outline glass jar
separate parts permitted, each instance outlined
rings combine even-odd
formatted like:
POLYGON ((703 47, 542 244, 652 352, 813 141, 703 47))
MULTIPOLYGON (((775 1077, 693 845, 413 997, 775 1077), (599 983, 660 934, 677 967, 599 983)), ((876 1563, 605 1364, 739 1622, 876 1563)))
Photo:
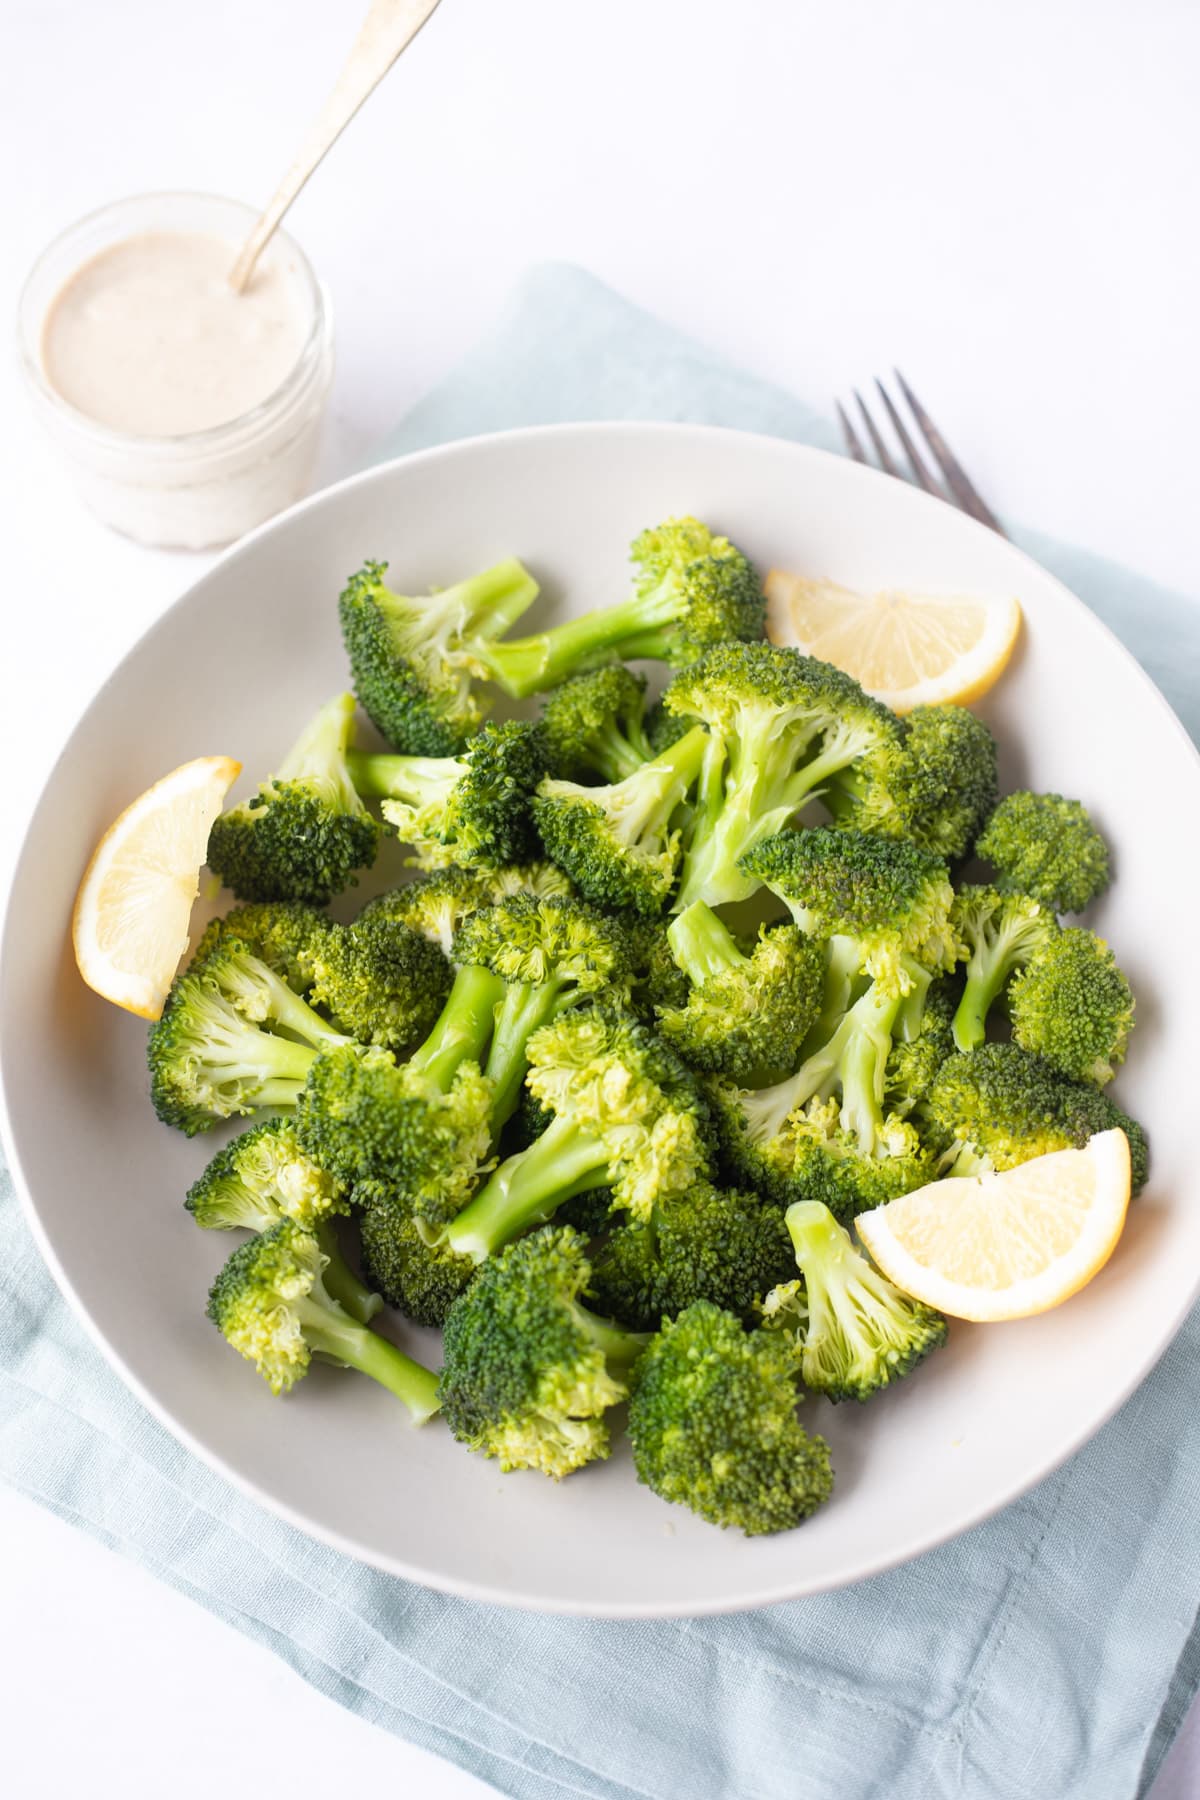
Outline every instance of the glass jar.
POLYGON ((295 241, 278 230, 263 257, 280 259, 305 329, 297 360, 277 388, 253 408, 223 423, 182 436, 132 436, 98 422, 70 405, 48 380, 43 357, 44 327, 54 301, 82 266, 116 243, 150 232, 204 233, 228 241, 231 261, 259 215, 254 209, 213 195, 164 193, 126 199, 92 213, 61 234, 43 253, 29 275, 18 308, 19 354, 38 412, 69 467, 86 502, 110 526, 139 541, 154 545, 200 549, 225 545, 303 496, 311 485, 333 369, 332 315, 328 296, 295 241))

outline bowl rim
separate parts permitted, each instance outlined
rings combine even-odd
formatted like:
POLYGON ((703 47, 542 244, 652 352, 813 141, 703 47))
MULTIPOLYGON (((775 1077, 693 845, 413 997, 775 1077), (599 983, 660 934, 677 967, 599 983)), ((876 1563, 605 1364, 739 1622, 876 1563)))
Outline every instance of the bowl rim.
MULTIPOLYGON (((296 517, 330 503, 336 496, 385 478, 396 468, 442 461, 485 444, 498 446, 558 438, 618 436, 632 432, 663 437, 700 435, 736 446, 751 442, 793 456, 798 463, 838 464, 846 479, 863 484, 895 482, 892 476, 829 451, 765 433, 683 421, 604 420, 552 423, 476 434, 376 462, 298 502, 229 546, 123 651, 71 725, 19 827, 19 845, 0 913, 0 1140, 27 1225, 61 1295, 115 1374, 171 1436, 240 1493, 309 1537, 364 1564, 427 1588, 481 1603, 563 1616, 633 1620, 721 1616, 840 1589, 906 1564, 988 1520, 1057 1471, 1102 1429, 1163 1357, 1200 1294, 1200 1266, 1183 1300, 1165 1316, 1154 1347, 1131 1355, 1127 1372, 1098 1411, 1068 1433, 1060 1446, 1031 1474, 1021 1475, 983 1502, 963 1506, 960 1513, 862 1560, 852 1575, 775 1580, 738 1594, 697 1599, 682 1610, 672 1602, 588 1603, 558 1596, 524 1593, 421 1568, 334 1530, 261 1487, 176 1420, 106 1339, 70 1278, 42 1223, 15 1144, 5 1077, 8 1041, 3 972, 8 966, 14 897, 23 879, 32 826, 83 722, 100 702, 127 660, 168 625, 201 585, 233 564, 267 535, 286 531, 296 517)), ((1200 752, 1169 702, 1124 642, 1072 590, 1010 539, 1008 549, 1108 638, 1128 671, 1158 704, 1200 774, 1200 752)), ((936 496, 909 486, 910 502, 927 509, 950 505, 936 496)), ((971 531, 991 534, 990 528, 951 509, 971 531)))

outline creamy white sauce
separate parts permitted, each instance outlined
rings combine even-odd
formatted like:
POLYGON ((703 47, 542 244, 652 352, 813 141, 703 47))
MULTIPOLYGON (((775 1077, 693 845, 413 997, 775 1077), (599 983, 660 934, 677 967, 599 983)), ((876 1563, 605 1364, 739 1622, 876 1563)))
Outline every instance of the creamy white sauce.
POLYGON ((283 259, 265 252, 246 291, 236 294, 227 280, 237 248, 208 233, 157 231, 131 237, 109 247, 81 267, 56 296, 47 313, 41 345, 45 378, 72 407, 103 425, 136 436, 169 438, 208 429, 242 416, 274 393, 295 366, 309 327, 283 259))

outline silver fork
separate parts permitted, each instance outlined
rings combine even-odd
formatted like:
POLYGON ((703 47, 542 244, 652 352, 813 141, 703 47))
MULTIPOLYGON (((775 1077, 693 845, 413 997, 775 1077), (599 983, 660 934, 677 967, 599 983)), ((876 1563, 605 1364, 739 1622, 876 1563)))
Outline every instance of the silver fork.
MULTIPOLYGON (((881 380, 874 382, 891 424, 911 468, 914 479, 924 490, 947 501, 1003 536, 1003 527, 979 494, 929 416, 898 370, 893 370, 895 380, 930 455, 940 471, 944 486, 931 475, 901 414, 881 380)), ((858 390, 853 396, 882 471, 900 479, 906 478, 858 390)), ((870 464, 864 446, 840 401, 834 404, 849 454, 858 462, 870 464)))

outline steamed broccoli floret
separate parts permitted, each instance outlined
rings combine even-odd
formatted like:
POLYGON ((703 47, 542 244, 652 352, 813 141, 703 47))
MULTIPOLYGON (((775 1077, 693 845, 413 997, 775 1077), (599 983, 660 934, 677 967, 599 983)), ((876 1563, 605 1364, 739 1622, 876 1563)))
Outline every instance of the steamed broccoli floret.
POLYGON ((661 696, 648 710, 645 717, 645 733, 652 757, 659 755, 692 729, 694 722, 685 716, 674 714, 666 709, 661 696))
POLYGON ((952 705, 919 706, 903 719, 901 741, 865 767, 843 770, 834 775, 822 798, 838 824, 904 837, 948 861, 963 858, 995 805, 997 789, 997 747, 989 728, 965 708, 952 705))
POLYGON ((336 928, 327 914, 300 902, 263 902, 236 907, 227 914, 210 922, 195 951, 194 964, 198 964, 225 939, 234 937, 284 979, 296 992, 309 997, 315 980, 316 965, 326 939, 336 928))
POLYGON ((327 1262, 315 1237, 289 1218, 237 1248, 218 1276, 209 1295, 208 1315, 236 1351, 253 1363, 274 1394, 285 1393, 307 1373, 311 1357, 316 1354, 338 1365, 356 1368, 388 1388, 408 1409, 415 1424, 422 1424, 438 1410, 437 1377, 394 1345, 354 1321, 328 1292, 322 1276, 327 1262))
POLYGON ((522 892, 539 898, 552 896, 569 897, 575 891, 568 877, 549 861, 534 862, 491 869, 451 866, 426 873, 372 900, 360 915, 360 921, 382 914, 412 928, 439 945, 448 958, 452 953, 454 936, 468 914, 522 892))
POLYGON ((422 1038, 431 1028, 450 989, 452 970, 441 950, 426 937, 381 912, 361 917, 349 926, 332 926, 313 956, 312 999, 327 1010, 337 1024, 358 1041, 400 1051, 422 1038))
POLYGON ((1097 1087, 1071 1080, 1015 1043, 988 1043, 972 1053, 954 1055, 943 1064, 921 1109, 924 1127, 941 1156, 943 1174, 969 1175, 1014 1167, 1040 1155, 1069 1148, 1082 1148, 1094 1134, 1119 1127, 1129 1139, 1134 1194, 1144 1186, 1148 1173, 1148 1149, 1144 1130, 1097 1087))
POLYGON ((660 1007, 657 1026, 692 1066, 749 1087, 779 1079, 796 1066, 800 1048, 820 1009, 825 965, 823 946, 790 924, 763 931, 752 949, 744 950, 720 918, 701 900, 673 919, 667 935, 675 958, 690 984, 685 1005, 660 1007))
POLYGON ((1110 878, 1109 849, 1081 803, 1058 795, 1018 791, 1001 800, 975 845, 976 854, 992 863, 997 871, 993 884, 1002 891, 1028 894, 1058 914, 1082 911, 1106 889, 1110 878))
POLYGON ((583 615, 537 636, 489 644, 478 652, 490 678, 515 698, 526 697, 617 658, 662 660, 681 668, 716 642, 761 639, 764 630, 765 602, 755 570, 740 551, 694 519, 680 518, 643 533, 632 544, 631 554, 638 571, 633 597, 622 604, 583 615))
POLYGON ((792 1272, 790 1241, 779 1209, 752 1193, 719 1188, 702 1181, 688 1192, 651 1210, 648 1216, 616 1226, 593 1256, 590 1296, 601 1311, 636 1329, 652 1331, 696 1301, 705 1299, 739 1314, 748 1324, 754 1320, 754 1303, 792 1272))
POLYGON ((497 1459, 502 1470, 535 1469, 557 1480, 610 1452, 606 1412, 626 1397, 625 1376, 645 1345, 645 1338, 596 1317, 579 1303, 590 1274, 583 1241, 569 1228, 550 1228, 513 1244, 482 1268, 473 1283, 448 1311, 444 1337, 444 1365, 438 1389, 444 1416, 455 1438, 472 1450, 497 1459))
POLYGON ((359 1322, 365 1324, 381 1309, 381 1298, 357 1279, 341 1255, 330 1219, 350 1210, 344 1192, 304 1154, 291 1122, 276 1118, 255 1125, 221 1149, 189 1191, 184 1204, 200 1226, 207 1229, 243 1228, 262 1233, 287 1217, 314 1234, 327 1260, 324 1278, 329 1293, 359 1322))
POLYGON ((630 951, 632 974, 631 1006, 643 1023, 656 1027, 658 1009, 681 1009, 687 1005, 690 989, 687 977, 674 958, 664 921, 628 913, 620 922, 630 951))
POLYGON ((785 1216, 802 1279, 785 1283, 768 1294, 761 1308, 764 1325, 790 1334, 800 1351, 800 1375, 804 1386, 835 1401, 852 1399, 863 1402, 904 1375, 947 1338, 947 1321, 933 1309, 903 1294, 862 1255, 826 1207, 816 1200, 792 1204, 785 1216))
POLYGON ((828 1498, 834 1484, 826 1441, 806 1433, 797 1419, 795 1374, 799 1355, 786 1332, 744 1329, 735 1315, 703 1300, 663 1327, 635 1366, 628 1429, 638 1478, 665 1501, 683 1504, 713 1524, 738 1527, 748 1535, 761 1535, 796 1527, 828 1498))
POLYGON ((516 1107, 527 1070, 526 1050, 532 1034, 570 1008, 589 998, 603 995, 613 1004, 627 1000, 631 963, 621 927, 583 902, 570 898, 520 893, 471 915, 461 926, 454 943, 454 959, 461 965, 476 964, 504 982, 484 1071, 493 1087, 492 1124, 495 1136, 516 1107))
POLYGON ((966 886, 956 895, 952 917, 968 953, 965 987, 953 1022, 955 1044, 960 1051, 972 1050, 984 1042, 989 1012, 1004 992, 1015 972, 1044 950, 1058 932, 1057 919, 1041 902, 1023 894, 1002 894, 994 887, 966 886))
POLYGON ((350 579, 338 602, 341 627, 358 698, 377 728, 396 750, 412 756, 450 757, 466 744, 482 723, 483 710, 472 688, 472 677, 485 673, 477 656, 487 640, 501 635, 526 611, 538 594, 538 585, 516 559, 507 559, 464 581, 427 596, 407 597, 386 586, 387 563, 369 562, 350 579))
POLYGON ((927 991, 919 1025, 914 1036, 894 1039, 885 1070, 884 1112, 905 1120, 924 1099, 943 1062, 954 1053, 953 1022, 959 999, 959 985, 953 976, 943 975, 935 979, 927 991))
POLYGON ((546 745, 549 774, 572 782, 595 778, 615 784, 655 756, 644 732, 646 680, 617 663, 590 673, 572 678, 551 694, 544 705, 541 721, 546 745))
POLYGON ((709 762, 689 827, 689 837, 675 910, 681 911, 698 899, 714 906, 750 897, 758 886, 744 859, 760 842, 785 828, 807 801, 821 792, 835 773, 856 766, 868 771, 901 741, 899 721, 843 671, 793 650, 758 644, 725 644, 712 651, 670 684, 663 704, 674 713, 700 720, 712 733, 709 762))
POLYGON ((444 1236, 453 1250, 481 1262, 530 1225, 546 1222, 562 1202, 595 1187, 612 1186, 613 1204, 637 1217, 645 1217, 657 1201, 667 1202, 710 1174, 709 1113, 693 1076, 666 1045, 628 1015, 596 1007, 567 1012, 528 1040, 529 1089, 556 1117, 536 1143, 503 1162, 472 1201, 449 1225, 444 1236))
POLYGON ((529 861, 540 849, 529 802, 547 767, 540 727, 523 721, 486 726, 456 757, 351 755, 350 770, 362 793, 381 799, 383 815, 401 840, 414 846, 421 866, 436 868, 452 863, 485 868, 529 861))
POLYGON ((1008 1000, 1014 1039, 1025 1049, 1038 1055, 1074 1079, 1102 1085, 1111 1080, 1126 1051, 1134 1015, 1134 997, 1106 942, 1083 928, 1069 928, 1056 933, 1027 964, 1011 985, 1008 1000))
POLYGON ((297 1127, 303 1147, 347 1187, 381 1182, 421 1220, 436 1229, 457 1212, 470 1196, 491 1153, 493 1088, 479 1067, 491 1035, 494 1011, 504 990, 500 981, 481 968, 461 968, 430 1035, 404 1064, 382 1050, 339 1050, 315 1063, 297 1111, 297 1127))
POLYGON ((315 1012, 288 985, 235 938, 228 936, 174 979, 161 1017, 151 1028, 148 1045, 152 1103, 160 1119, 190 1135, 208 1129, 220 1119, 261 1110, 294 1107, 319 1050, 345 1045, 348 1041, 315 1012))
POLYGON ((357 871, 374 864, 381 830, 356 793, 346 766, 354 712, 354 696, 345 693, 328 702, 309 724, 273 776, 262 784, 255 796, 220 815, 210 829, 207 863, 240 898, 257 901, 296 900, 321 905, 355 881, 357 871))
POLYGON ((654 916, 663 910, 674 886, 680 859, 680 814, 701 773, 710 744, 706 732, 698 726, 664 752, 614 784, 587 787, 573 782, 548 778, 542 781, 533 802, 533 814, 549 856, 570 875, 580 893, 597 904, 654 916))
POLYGON ((745 1093, 723 1085, 714 1095, 726 1162, 736 1176, 784 1203, 811 1196, 822 1199, 842 1218, 923 1184, 931 1175, 930 1158, 911 1123, 885 1108, 888 1063, 895 1043, 917 1038, 933 974, 951 965, 959 948, 948 919, 954 896, 943 864, 909 843, 852 831, 811 830, 778 834, 746 857, 746 866, 786 901, 801 928, 828 936, 825 993, 799 1069, 775 1085, 745 1093))
POLYGON ((368 1183, 356 1188, 354 1198, 361 1208, 360 1223, 364 1268, 369 1280, 392 1305, 418 1324, 440 1328, 452 1304, 476 1276, 479 1266, 470 1258, 456 1255, 414 1215, 407 1200, 391 1193, 380 1184, 368 1183))

